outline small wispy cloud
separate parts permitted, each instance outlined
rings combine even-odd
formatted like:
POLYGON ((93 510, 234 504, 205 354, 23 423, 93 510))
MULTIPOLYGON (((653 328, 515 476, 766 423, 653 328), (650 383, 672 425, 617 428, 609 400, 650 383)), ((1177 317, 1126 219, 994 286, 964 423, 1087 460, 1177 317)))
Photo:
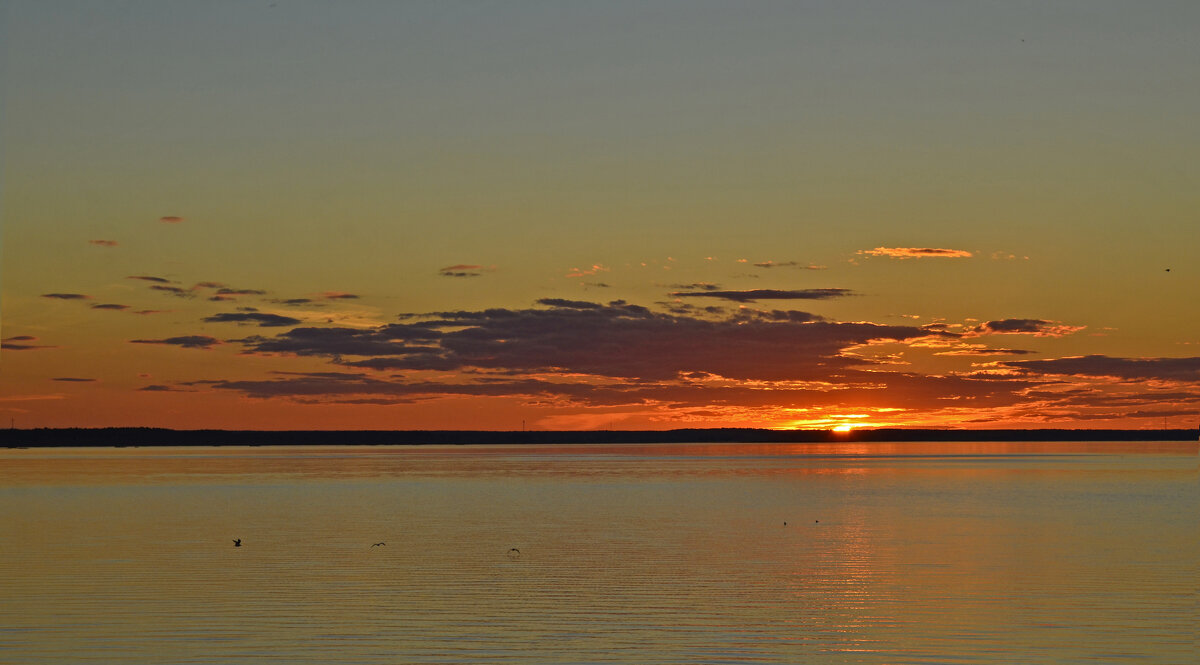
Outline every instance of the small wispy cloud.
POLYGON ((339 291, 327 291, 319 294, 321 298, 332 300, 360 299, 360 296, 356 294, 339 291))
POLYGON ((155 276, 145 275, 132 275, 125 278, 129 279, 138 280, 157 283, 166 284, 174 283, 169 279, 155 276))
POLYGON ((185 222, 185 218, 180 216, 161 216, 158 221, 162 223, 166 223, 173 224, 185 222))
POLYGON ((98 380, 94 378, 72 377, 57 377, 50 379, 57 382, 77 382, 81 383, 88 382, 95 382, 98 380))
POLYGON ((130 340, 130 343, 140 344, 171 345, 187 348, 208 349, 221 343, 218 339, 209 336, 201 335, 193 335, 189 336, 181 336, 162 339, 140 339, 130 340))
POLYGON ((940 248, 889 247, 877 247, 870 250, 859 250, 856 254, 871 256, 878 256, 899 259, 930 258, 968 258, 974 256, 971 252, 964 250, 940 248))
POLYGON ((237 312, 235 313, 220 313, 204 318, 204 322, 220 323, 229 322, 243 324, 254 324, 260 327, 282 327, 300 324, 302 320, 282 315, 259 312, 237 312))
POLYGON ((439 269, 438 274, 445 277, 476 277, 480 276, 485 272, 491 272, 495 270, 495 266, 486 266, 474 264, 457 264, 439 269))
POLYGON ((89 244, 97 246, 106 247, 114 247, 118 246, 118 242, 114 240, 98 239, 92 239, 94 240, 89 240, 89 244))
POLYGON ((110 310, 119 311, 129 309, 129 305, 110 303, 105 303, 101 304, 95 304, 91 305, 91 309, 106 310, 110 310))
POLYGON ((38 341, 38 337, 27 335, 20 335, 6 338, 0 341, 0 349, 18 351, 35 350, 59 348, 51 345, 43 345, 33 343, 38 341))
POLYGON ((821 288, 817 289, 787 290, 759 289, 733 291, 723 290, 697 291, 680 291, 669 293, 674 297, 702 297, 722 299, 742 303, 751 303, 760 300, 790 300, 794 299, 813 300, 823 300, 853 295, 852 290, 841 288, 821 288))
POLYGON ((610 269, 600 264, 594 264, 589 268, 582 269, 578 268, 573 268, 564 276, 573 278, 597 274, 603 272, 609 272, 610 269))
POLYGON ((964 333, 969 336, 992 335, 1029 335, 1039 337, 1061 337, 1083 330, 1087 326, 1073 326, 1064 324, 1060 322, 1037 319, 1005 319, 988 321, 964 333))
POLYGON ((91 299, 91 296, 85 294, 71 293, 48 293, 41 296, 41 297, 45 298, 65 300, 87 300, 91 299))
POLYGON ((806 270, 821 270, 826 269, 826 266, 815 265, 811 264, 803 264, 796 261, 776 262, 768 259, 767 261, 755 263, 753 265, 760 268, 778 268, 785 267, 806 270))
POLYGON ((159 284, 156 284, 149 287, 153 290, 168 293, 176 297, 185 298, 192 298, 196 296, 191 289, 185 289, 181 287, 163 285, 159 284))

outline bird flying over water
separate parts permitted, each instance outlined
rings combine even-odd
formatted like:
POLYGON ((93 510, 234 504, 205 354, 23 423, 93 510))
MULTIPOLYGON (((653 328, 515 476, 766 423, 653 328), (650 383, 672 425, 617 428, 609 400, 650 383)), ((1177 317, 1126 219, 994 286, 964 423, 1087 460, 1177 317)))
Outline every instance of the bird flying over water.
POLYGON ((241 545, 241 539, 233 539, 234 546, 236 547, 240 547, 241 545))
POLYGON ((385 542, 378 542, 373 544, 372 543, 371 547, 383 546, 387 546, 385 542))

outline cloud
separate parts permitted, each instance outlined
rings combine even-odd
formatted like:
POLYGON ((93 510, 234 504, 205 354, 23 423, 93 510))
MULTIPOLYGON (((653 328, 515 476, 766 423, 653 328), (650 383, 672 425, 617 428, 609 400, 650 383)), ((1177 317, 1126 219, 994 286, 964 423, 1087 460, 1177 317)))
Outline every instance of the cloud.
POLYGON ((742 303, 750 303, 765 299, 785 300, 794 299, 819 300, 843 297, 853 295, 852 290, 840 288, 822 288, 820 289, 786 290, 760 289, 733 291, 714 290, 710 291, 680 291, 669 293, 674 297, 702 297, 717 298, 742 303))
POLYGON ((98 380, 94 378, 66 377, 56 377, 51 380, 58 382, 94 382, 98 380))
POLYGON ((58 346, 34 344, 38 339, 37 337, 28 335, 13 336, 0 340, 0 348, 7 350, 20 351, 58 348, 58 346))
POLYGON ((778 262, 768 260, 763 262, 756 263, 752 264, 757 267, 764 268, 788 267, 806 270, 821 270, 826 269, 826 266, 822 266, 807 264, 802 264, 796 261, 778 262))
POLYGON ((220 344, 220 340, 209 336, 199 335, 191 335, 189 336, 181 336, 162 339, 140 339, 130 340, 130 343, 145 344, 173 345, 188 348, 208 349, 215 345, 220 344))
POLYGON ((1001 361, 1000 365, 1033 374, 1099 377, 1136 381, 1153 380, 1200 383, 1200 357, 1170 358, 1128 358, 1099 355, 1087 355, 1041 360, 1013 361, 1001 361))
POLYGON ((156 284, 150 286, 150 289, 168 293, 174 296, 182 298, 192 298, 196 296, 191 289, 186 289, 179 287, 156 284))
POLYGON ((959 348, 949 351, 938 352, 933 355, 942 356, 991 356, 1014 355, 1027 355, 1035 352, 1027 350, 1000 348, 1002 349, 979 348, 959 348))
POLYGON ((219 288, 216 293, 223 296, 255 295, 265 295, 267 291, 256 289, 245 289, 223 288, 219 288))
POLYGON ((125 278, 129 279, 145 281, 163 284, 168 284, 173 283, 172 280, 156 276, 142 275, 132 275, 125 278))
POLYGON ((484 272, 495 271, 495 266, 486 266, 471 264, 457 264, 439 269, 439 275, 447 277, 478 277, 484 272))
POLYGON ((327 291, 319 294, 321 298, 333 300, 356 299, 360 298, 360 296, 355 294, 338 291, 327 291))
POLYGON ((169 223, 173 224, 177 223, 181 223, 185 221, 185 218, 178 216, 161 216, 158 221, 164 223, 169 223))
POLYGON ((578 268, 573 268, 564 276, 573 278, 597 274, 601 272, 609 272, 610 269, 600 264, 594 264, 589 268, 582 269, 578 268))
POLYGON ((971 252, 964 250, 936 248, 890 247, 878 247, 870 250, 859 250, 856 254, 874 256, 880 256, 899 259, 928 258, 968 258, 974 256, 971 252))
POLYGON ((105 303, 103 304, 95 304, 91 305, 91 309, 110 310, 125 310, 130 308, 129 305, 110 303, 105 303))
POLYGON ((115 247, 119 244, 116 240, 93 239, 88 242, 93 245, 105 247, 115 247))
POLYGON ((601 309, 604 305, 585 301, 579 301, 556 298, 546 298, 537 300, 537 304, 553 307, 575 309, 601 309))
POLYGON ((695 283, 679 284, 673 284, 669 287, 675 289, 682 291, 716 291, 721 289, 719 285, 707 282, 693 282, 695 283))
POLYGON ((1060 337, 1072 334, 1087 327, 1085 326, 1072 326, 1053 321, 1038 319, 1005 319, 988 321, 968 331, 967 335, 974 336, 998 334, 1029 335, 1039 337, 1060 337))
POLYGON ((41 297, 53 299, 70 300, 87 300, 91 299, 91 296, 83 294, 73 293, 48 293, 41 296, 41 297))
POLYGON ((223 323, 221 322, 253 323, 261 327, 278 327, 296 325, 302 323, 300 319, 274 314, 255 312, 240 312, 236 313, 220 313, 204 318, 203 322, 223 323))
POLYGON ((309 304, 315 302, 309 298, 293 298, 291 299, 276 299, 269 301, 273 303, 292 306, 309 304))
POLYGON ((238 341, 250 352, 326 356, 343 365, 396 370, 454 370, 479 369, 518 372, 563 372, 629 379, 660 380, 673 378, 680 372, 701 371, 731 378, 772 380, 827 373, 867 362, 842 355, 845 349, 880 339, 900 341, 930 336, 931 332, 908 326, 889 326, 866 323, 830 323, 806 313, 746 312, 721 320, 656 313, 638 305, 586 303, 548 299, 551 309, 461 311, 433 313, 414 323, 388 324, 368 329, 299 327, 271 338, 253 337, 238 341))

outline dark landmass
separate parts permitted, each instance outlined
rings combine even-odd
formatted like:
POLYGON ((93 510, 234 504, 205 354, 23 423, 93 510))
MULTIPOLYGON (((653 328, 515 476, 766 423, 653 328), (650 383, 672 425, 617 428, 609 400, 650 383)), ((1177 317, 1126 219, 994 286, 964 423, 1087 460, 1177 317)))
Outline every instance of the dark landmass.
POLYGON ((45 428, 41 429, 0 429, 0 447, 234 446, 317 445, 459 445, 699 443, 772 443, 883 442, 1090 441, 1197 441, 1197 429, 1114 430, 1110 429, 1008 429, 986 430, 938 429, 867 429, 844 432, 821 430, 775 430, 742 428, 684 429, 657 431, 592 430, 588 431, 478 431, 474 430, 342 431, 182 430, 151 428, 45 428))

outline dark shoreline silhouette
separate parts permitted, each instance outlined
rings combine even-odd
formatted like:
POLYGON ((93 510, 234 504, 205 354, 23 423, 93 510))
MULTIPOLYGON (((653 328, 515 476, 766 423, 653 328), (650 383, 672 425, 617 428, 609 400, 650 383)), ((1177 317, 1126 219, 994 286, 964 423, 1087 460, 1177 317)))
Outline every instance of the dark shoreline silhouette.
POLYGON ((159 428, 40 428, 36 429, 0 429, 0 447, 247 446, 459 445, 711 443, 932 442, 1044 441, 1197 441, 1197 429, 1004 429, 982 430, 948 429, 867 429, 844 432, 824 430, 777 430, 741 428, 650 430, 525 431, 447 430, 182 430, 159 428))

